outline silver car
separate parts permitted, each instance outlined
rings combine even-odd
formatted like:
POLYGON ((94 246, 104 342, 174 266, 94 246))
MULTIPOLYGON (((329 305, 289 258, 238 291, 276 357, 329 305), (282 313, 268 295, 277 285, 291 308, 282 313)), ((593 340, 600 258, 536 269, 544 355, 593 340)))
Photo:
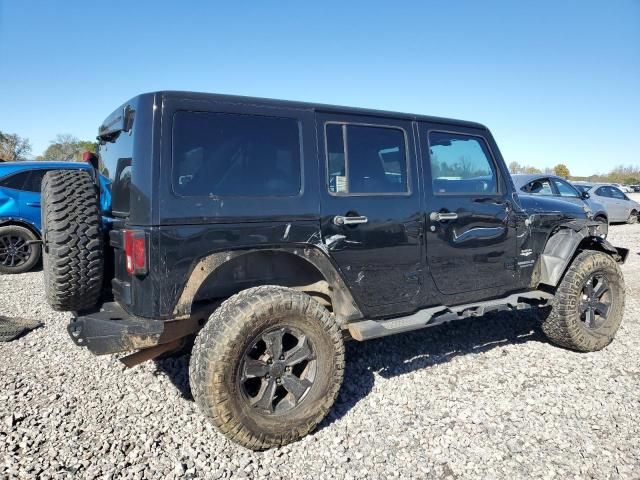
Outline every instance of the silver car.
POLYGON ((584 193, 562 178, 554 175, 540 174, 512 174, 514 184, 519 191, 523 194, 551 196, 560 197, 564 200, 586 207, 591 213, 593 219, 603 223, 608 224, 611 219, 606 206, 595 199, 588 193, 584 193))
POLYGON ((580 190, 589 194, 591 198, 596 200, 604 205, 608 212, 610 222, 618 222, 637 223, 640 212, 640 203, 630 199, 627 195, 618 188, 610 184, 603 184, 599 183, 593 184, 587 183, 575 184, 580 190))

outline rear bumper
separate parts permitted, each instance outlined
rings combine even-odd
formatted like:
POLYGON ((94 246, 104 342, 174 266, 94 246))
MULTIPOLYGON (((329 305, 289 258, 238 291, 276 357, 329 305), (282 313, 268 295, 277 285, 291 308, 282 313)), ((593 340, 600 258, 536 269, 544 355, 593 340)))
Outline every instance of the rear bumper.
POLYGON ((109 302, 102 305, 98 311, 83 312, 72 319, 67 329, 72 340, 78 346, 87 347, 93 354, 100 355, 144 349, 164 344, 197 332, 207 317, 207 313, 202 311, 187 319, 166 321, 140 318, 131 315, 115 302, 109 302))

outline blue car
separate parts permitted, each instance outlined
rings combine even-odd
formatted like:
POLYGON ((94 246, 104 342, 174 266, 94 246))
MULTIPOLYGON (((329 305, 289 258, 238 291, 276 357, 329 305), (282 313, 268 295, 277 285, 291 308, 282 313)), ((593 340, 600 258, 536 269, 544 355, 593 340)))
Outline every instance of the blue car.
POLYGON ((41 235, 40 186, 45 173, 52 170, 69 169, 91 169, 90 165, 86 163, 70 162, 14 162, 0 163, 0 273, 20 273, 28 271, 38 263, 41 255, 41 235))

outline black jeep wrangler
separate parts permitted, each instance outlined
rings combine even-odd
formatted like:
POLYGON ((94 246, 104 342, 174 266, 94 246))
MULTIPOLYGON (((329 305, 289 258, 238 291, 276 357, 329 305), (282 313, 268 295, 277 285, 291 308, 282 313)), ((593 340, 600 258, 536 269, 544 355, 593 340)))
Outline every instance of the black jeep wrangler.
POLYGON ((128 366, 185 348, 195 336, 190 363, 190 382, 194 397, 204 414, 229 438, 253 450, 282 445, 309 434, 330 409, 343 380, 345 339, 366 340, 484 314, 489 310, 543 307, 542 328, 553 343, 579 351, 599 351, 612 341, 623 317, 625 294, 620 267, 629 251, 611 246, 599 233, 600 224, 583 207, 553 198, 518 196, 490 130, 477 123, 409 114, 253 98, 181 92, 158 92, 137 96, 112 113, 99 129, 99 151, 91 171, 70 170, 47 173, 42 186, 45 285, 48 300, 55 309, 75 312, 68 330, 73 341, 97 354, 134 352, 122 359, 128 366), (110 209, 101 211, 99 196, 110 196, 110 209), (106 176, 108 188, 99 189, 98 175, 106 176))

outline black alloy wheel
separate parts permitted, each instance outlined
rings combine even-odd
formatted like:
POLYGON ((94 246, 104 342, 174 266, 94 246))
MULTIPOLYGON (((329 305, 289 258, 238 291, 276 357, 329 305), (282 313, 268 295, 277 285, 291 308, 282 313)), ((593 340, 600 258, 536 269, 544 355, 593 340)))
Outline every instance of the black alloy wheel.
POLYGON ((608 315, 612 305, 612 296, 610 291, 610 287, 605 274, 601 272, 595 272, 586 281, 582 290, 582 297, 579 305, 580 319, 584 322, 586 327, 590 329, 598 329, 607 321, 608 315))
POLYGON ((239 389, 250 406, 266 415, 271 415, 289 412, 300 404, 313 386, 317 370, 317 365, 313 346, 310 340, 298 328, 286 326, 268 330, 261 334, 253 341, 240 362, 238 374, 239 389))
POLYGON ((32 249, 28 239, 18 234, 6 234, 1 236, 0 237, 0 265, 10 268, 17 268, 22 266, 28 262, 32 254, 32 249))
POLYGON ((35 233, 25 227, 16 225, 8 225, 0 227, 0 273, 11 274, 16 274, 26 272, 32 269, 39 260, 41 255, 41 248, 39 240, 35 233))

